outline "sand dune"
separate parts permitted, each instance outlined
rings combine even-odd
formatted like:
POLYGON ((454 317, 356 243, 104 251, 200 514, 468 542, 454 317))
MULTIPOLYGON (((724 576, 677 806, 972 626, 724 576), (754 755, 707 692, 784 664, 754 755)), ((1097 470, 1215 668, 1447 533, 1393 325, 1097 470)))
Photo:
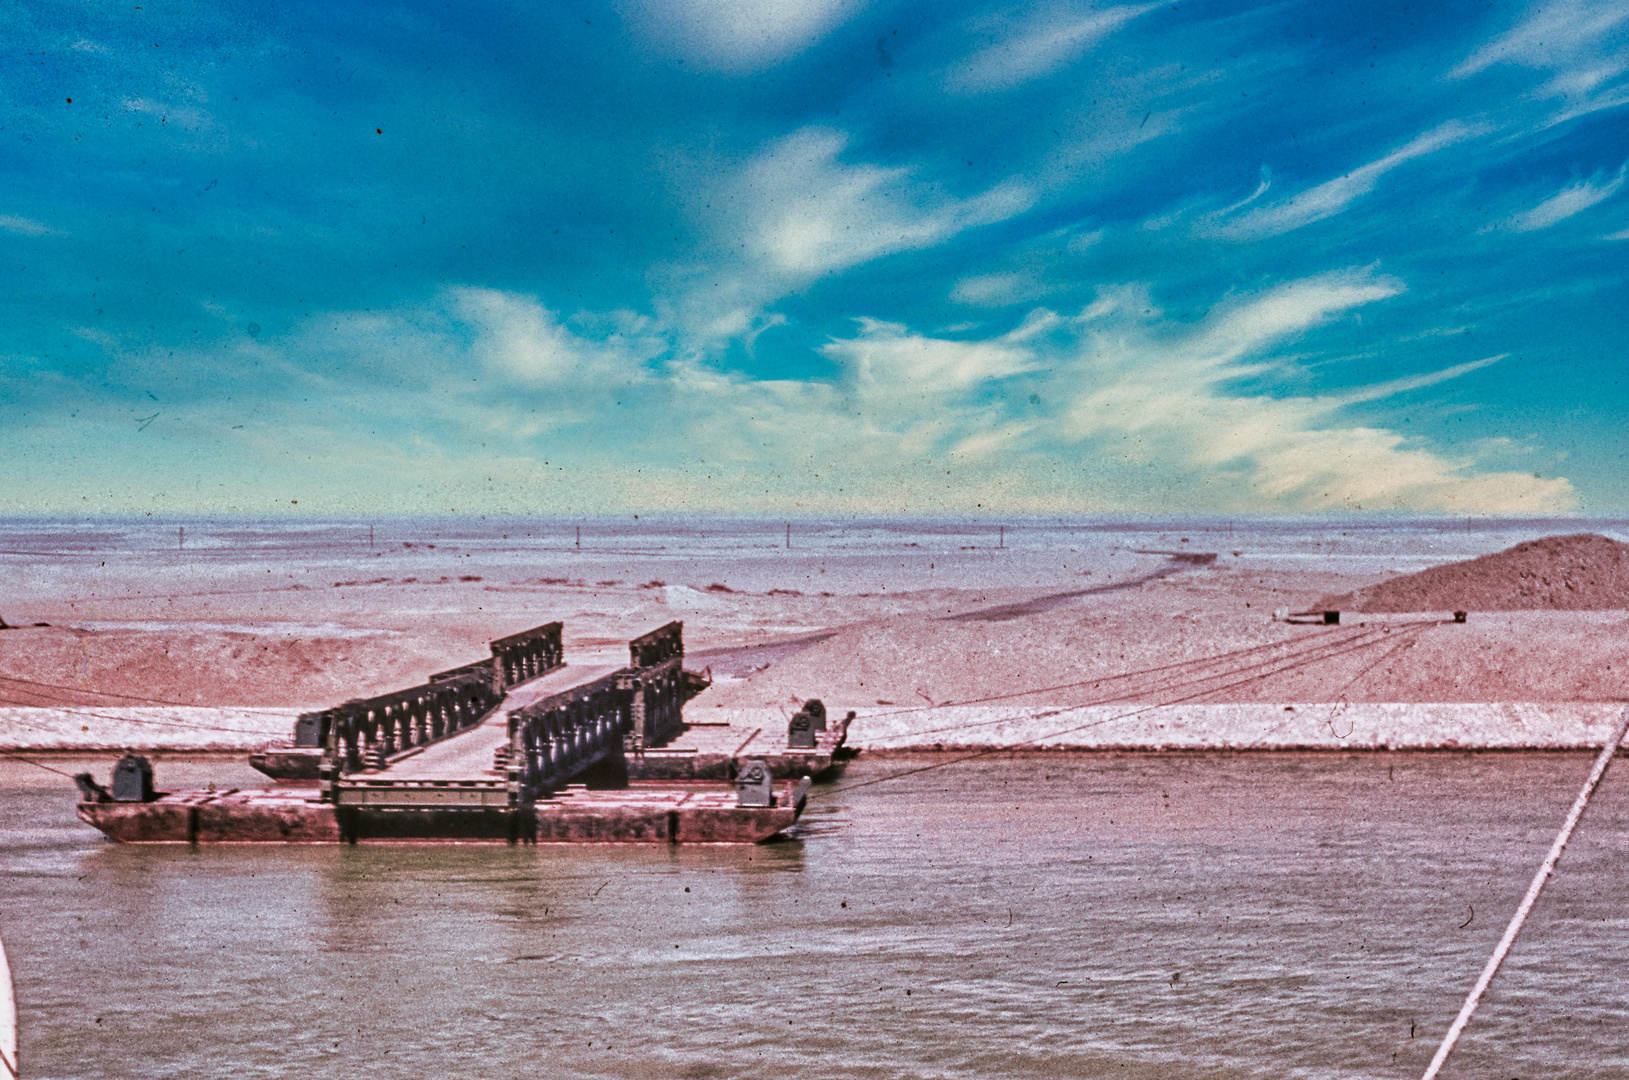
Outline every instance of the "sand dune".
POLYGON ((1629 546, 1602 536, 1588 533, 1549 537, 1523 543, 1501 552, 1433 568, 1380 583, 1375 586, 1321 599, 1316 606, 1321 609, 1366 612, 1565 610, 1623 610, 1629 607, 1629 546))

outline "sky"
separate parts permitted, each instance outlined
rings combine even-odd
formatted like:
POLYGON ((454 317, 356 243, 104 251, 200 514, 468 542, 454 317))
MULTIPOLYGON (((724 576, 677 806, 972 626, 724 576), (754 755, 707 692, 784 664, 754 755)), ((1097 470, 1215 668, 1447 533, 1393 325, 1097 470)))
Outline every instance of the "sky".
POLYGON ((613 0, 607 3, 37 3, 0 10, 0 512, 409 512, 1011 515, 1320 513, 1611 514, 1629 510, 1629 371, 1629 3, 895 3, 854 0, 613 0))

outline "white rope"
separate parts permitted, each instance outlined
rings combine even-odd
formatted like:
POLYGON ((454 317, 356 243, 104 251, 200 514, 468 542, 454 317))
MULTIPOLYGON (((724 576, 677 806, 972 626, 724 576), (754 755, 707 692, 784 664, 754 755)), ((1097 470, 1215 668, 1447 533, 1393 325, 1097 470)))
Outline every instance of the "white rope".
POLYGON ((14 990, 3 942, 0 942, 0 1071, 0 1080, 15 1080, 19 1076, 17 1055, 16 1012, 14 990))
POLYGON ((1605 745, 1543 863, 1535 875, 1520 905, 1421 1079, 1433 1080, 1445 1062, 1513 944, 1541 892, 1559 860, 1592 795, 1629 730, 1629 709, 1627 709, 1605 745))

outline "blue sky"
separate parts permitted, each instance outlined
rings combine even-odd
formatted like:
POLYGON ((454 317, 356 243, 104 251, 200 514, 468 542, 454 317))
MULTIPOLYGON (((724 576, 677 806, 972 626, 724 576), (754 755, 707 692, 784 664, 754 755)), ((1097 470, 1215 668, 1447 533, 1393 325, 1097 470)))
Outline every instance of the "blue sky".
POLYGON ((1626 262, 1629 234, 1629 4, 908 4, 838 0, 417 5, 54 4, 7 8, 0 75, 0 509, 12 511, 725 511, 741 513, 1616 512, 1629 509, 1626 262))

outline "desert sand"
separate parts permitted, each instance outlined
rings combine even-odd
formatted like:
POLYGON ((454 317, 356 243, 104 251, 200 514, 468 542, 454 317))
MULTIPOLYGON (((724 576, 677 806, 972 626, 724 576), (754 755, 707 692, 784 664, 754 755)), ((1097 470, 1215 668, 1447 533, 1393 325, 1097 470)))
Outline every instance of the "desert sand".
POLYGON ((1541 542, 1510 554, 1408 574, 1313 558, 1276 561, 1248 550, 1145 550, 1121 547, 922 551, 766 551, 712 560, 616 551, 501 552, 472 545, 392 543, 379 549, 283 548, 260 556, 70 550, 10 553, 0 641, 0 744, 12 749, 249 748, 286 735, 296 713, 400 688, 485 654, 487 641, 555 618, 564 621, 568 660, 617 655, 628 638, 673 619, 684 619, 689 668, 711 668, 715 685, 686 706, 690 718, 778 725, 811 696, 858 715, 850 743, 870 750, 1031 744, 1064 747, 1581 746, 1603 737, 1625 696, 1622 678, 1629 656, 1629 592, 1623 544, 1586 535, 1541 542), (1282 622, 1272 612, 1329 607, 1347 611, 1338 627, 1282 622))

